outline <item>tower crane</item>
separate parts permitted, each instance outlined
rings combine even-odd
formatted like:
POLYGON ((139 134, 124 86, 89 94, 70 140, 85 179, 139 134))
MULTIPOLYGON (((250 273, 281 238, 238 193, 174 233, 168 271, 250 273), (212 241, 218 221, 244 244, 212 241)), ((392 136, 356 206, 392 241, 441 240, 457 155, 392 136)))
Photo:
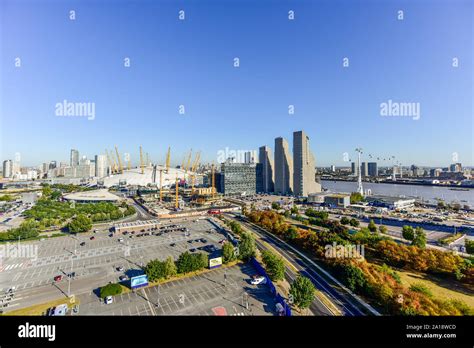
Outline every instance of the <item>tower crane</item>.
POLYGON ((195 176, 195 172, 199 163, 201 151, 196 154, 196 156, 195 160, 191 169, 192 175, 192 194, 194 194, 195 176))

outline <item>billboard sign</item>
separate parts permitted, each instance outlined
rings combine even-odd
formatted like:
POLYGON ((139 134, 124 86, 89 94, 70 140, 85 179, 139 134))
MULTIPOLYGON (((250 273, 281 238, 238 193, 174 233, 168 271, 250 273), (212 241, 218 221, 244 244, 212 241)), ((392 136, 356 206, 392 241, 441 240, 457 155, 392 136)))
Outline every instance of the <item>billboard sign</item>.
POLYGON ((140 275, 131 278, 131 288, 133 289, 141 287, 149 285, 148 284, 148 280, 146 275, 140 275))
POLYGON ((216 257, 214 258, 210 258, 209 261, 209 267, 210 269, 214 268, 219 267, 222 265, 222 257, 216 257))

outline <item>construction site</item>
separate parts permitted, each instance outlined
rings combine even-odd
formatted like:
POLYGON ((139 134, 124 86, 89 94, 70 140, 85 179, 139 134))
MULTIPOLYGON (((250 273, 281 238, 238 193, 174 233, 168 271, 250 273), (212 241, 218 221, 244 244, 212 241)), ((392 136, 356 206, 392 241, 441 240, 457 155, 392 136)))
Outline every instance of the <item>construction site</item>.
POLYGON ((205 168, 200 166, 200 152, 195 153, 194 158, 192 148, 183 158, 180 166, 171 167, 171 147, 167 151, 165 164, 153 164, 140 145, 140 164, 137 168, 131 166, 130 156, 125 156, 124 161, 120 157, 118 149, 115 145, 115 157, 106 150, 109 175, 102 178, 97 178, 91 184, 111 190, 127 190, 134 188, 132 196, 148 213, 159 218, 168 218, 199 215, 206 214, 210 209, 214 211, 221 210, 235 210, 239 208, 223 201, 221 196, 217 193, 216 184, 215 165, 205 168))

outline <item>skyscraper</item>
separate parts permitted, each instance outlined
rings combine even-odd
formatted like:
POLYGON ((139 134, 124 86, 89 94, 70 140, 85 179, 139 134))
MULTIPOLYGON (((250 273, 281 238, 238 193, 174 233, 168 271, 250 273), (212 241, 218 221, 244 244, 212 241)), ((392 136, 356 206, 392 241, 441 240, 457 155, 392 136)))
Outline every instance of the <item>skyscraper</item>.
POLYGON ((378 175, 378 171, 377 162, 369 162, 368 165, 368 175, 372 177, 377 177, 378 175))
POLYGON ((99 178, 105 177, 107 174, 107 160, 105 155, 96 155, 95 158, 95 176, 99 178))
POLYGON ((362 162, 361 165, 361 175, 364 176, 364 177, 369 175, 368 172, 368 166, 367 162, 362 162))
POLYGON ((321 192, 321 185, 316 182, 316 176, 315 159, 310 149, 309 138, 303 131, 298 131, 293 133, 293 161, 294 165, 293 182, 293 188, 295 196, 308 196, 309 193, 314 193, 321 192))
POLYGON ((263 167, 262 168, 263 192, 274 192, 274 179, 273 162, 271 154, 271 149, 267 146, 261 146, 259 149, 259 163, 261 163, 263 167))
POLYGON ((4 178, 8 178, 12 177, 12 174, 13 164, 12 160, 6 160, 4 161, 3 162, 3 176, 4 178))
POLYGON ((74 149, 71 149, 70 156, 70 166, 78 166, 79 164, 79 151, 74 149))
POLYGON ((275 139, 275 171, 274 169, 275 177, 275 192, 281 194, 289 194, 293 192, 293 161, 290 152, 289 148, 288 143, 285 138, 279 137, 275 139))
POLYGON ((358 174, 358 167, 356 163, 355 162, 351 162, 351 171, 352 175, 353 175, 357 176, 358 174))

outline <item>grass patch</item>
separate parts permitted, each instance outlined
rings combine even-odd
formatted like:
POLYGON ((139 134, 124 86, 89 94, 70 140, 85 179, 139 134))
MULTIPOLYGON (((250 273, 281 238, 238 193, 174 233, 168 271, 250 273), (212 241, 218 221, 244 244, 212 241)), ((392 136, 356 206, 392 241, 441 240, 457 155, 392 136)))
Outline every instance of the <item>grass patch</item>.
POLYGON ((45 315, 48 308, 55 307, 61 304, 67 304, 70 311, 73 306, 79 304, 77 296, 74 303, 70 303, 70 302, 67 298, 63 298, 32 306, 7 312, 2 315, 9 316, 40 316, 45 315))
POLYGON ((415 291, 419 290, 422 292, 426 291, 432 294, 433 297, 448 300, 458 300, 462 301, 472 308, 474 308, 474 292, 465 289, 461 292, 440 285, 426 276, 425 274, 398 269, 397 270, 403 285, 410 288, 415 291))

